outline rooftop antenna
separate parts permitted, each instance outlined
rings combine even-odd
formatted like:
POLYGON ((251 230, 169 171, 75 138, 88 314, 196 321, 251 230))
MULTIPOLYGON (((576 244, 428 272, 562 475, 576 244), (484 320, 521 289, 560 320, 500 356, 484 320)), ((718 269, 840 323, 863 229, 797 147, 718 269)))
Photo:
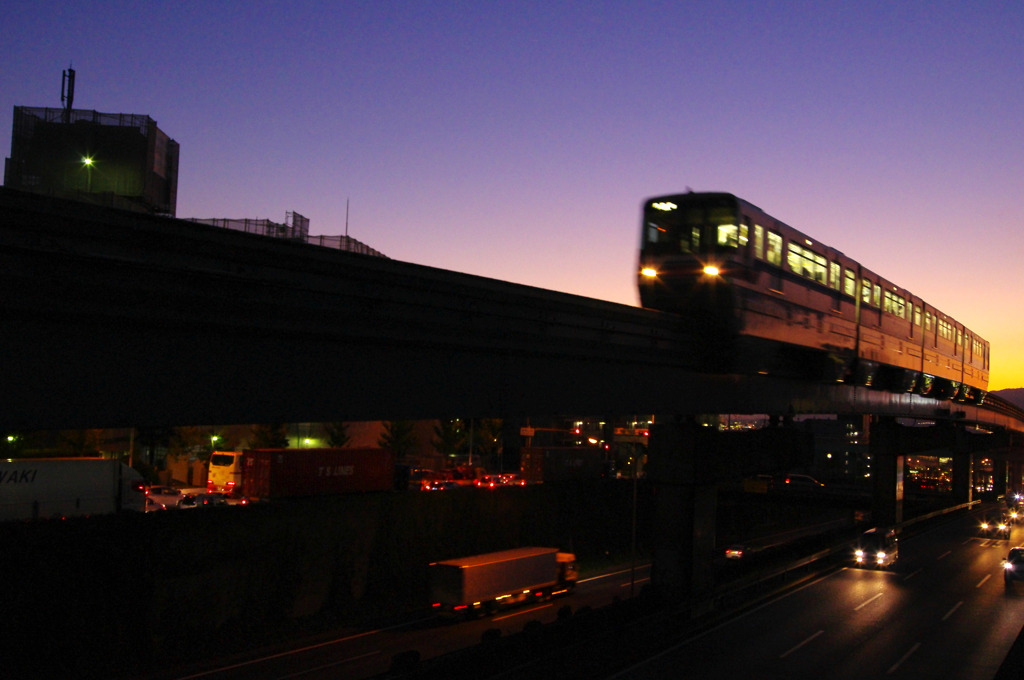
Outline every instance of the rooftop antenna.
POLYGON ((349 213, 349 200, 347 197, 346 202, 346 214, 345 231, 345 235, 347 241, 348 235, 349 213))
POLYGON ((63 114, 65 124, 70 121, 71 112, 73 107, 75 72, 69 63, 69 68, 63 72, 62 81, 61 101, 65 104, 63 114))

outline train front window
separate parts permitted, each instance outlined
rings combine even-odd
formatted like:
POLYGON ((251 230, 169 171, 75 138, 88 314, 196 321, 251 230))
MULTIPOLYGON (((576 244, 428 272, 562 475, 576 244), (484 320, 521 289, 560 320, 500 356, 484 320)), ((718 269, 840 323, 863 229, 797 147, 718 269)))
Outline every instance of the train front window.
POLYGON ((747 242, 748 232, 746 225, 741 226, 738 219, 735 203, 727 200, 701 201, 688 202, 684 199, 677 204, 668 200, 652 201, 645 209, 644 250, 654 253, 679 253, 702 254, 725 250, 733 250, 747 242))

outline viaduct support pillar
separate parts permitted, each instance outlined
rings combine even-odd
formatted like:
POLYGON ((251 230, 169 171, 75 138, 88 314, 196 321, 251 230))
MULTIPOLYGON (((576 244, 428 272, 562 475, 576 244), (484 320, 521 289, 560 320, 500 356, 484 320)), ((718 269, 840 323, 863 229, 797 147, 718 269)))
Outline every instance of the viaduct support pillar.
POLYGON ((701 479, 696 448, 696 426, 688 421, 652 425, 649 431, 648 450, 648 476, 654 487, 653 555, 651 576, 652 586, 663 597, 678 601, 692 597, 697 598, 713 589, 713 563, 717 490, 714 482, 701 479))
POLYGON ((992 456, 993 480, 993 491, 996 497, 1005 496, 1007 492, 1007 474, 1008 466, 1006 457, 1004 452, 1001 451, 992 456))
POLYGON ((958 504, 967 503, 973 500, 974 475, 972 454, 969 449, 967 436, 962 427, 950 424, 936 426, 948 428, 948 433, 945 437, 953 457, 953 472, 952 487, 954 498, 958 504))
POLYGON ((881 527, 895 526, 901 523, 903 518, 903 488, 904 458, 899 447, 899 426, 893 417, 874 417, 870 423, 869 440, 869 447, 872 457, 873 496, 872 511, 872 521, 874 525, 881 527))

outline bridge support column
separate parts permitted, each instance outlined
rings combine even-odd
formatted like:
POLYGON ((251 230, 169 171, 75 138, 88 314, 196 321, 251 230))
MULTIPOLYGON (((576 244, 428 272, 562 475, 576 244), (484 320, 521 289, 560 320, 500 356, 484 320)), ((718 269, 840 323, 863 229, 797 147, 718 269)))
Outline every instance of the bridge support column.
POLYGON ((696 447, 696 426, 688 421, 653 425, 649 430, 648 453, 648 477, 653 483, 655 496, 652 569, 651 576, 652 585, 662 597, 678 601, 692 597, 696 600, 713 589, 713 559, 715 543, 715 518, 717 503, 717 490, 714 482, 700 479, 696 447))
POLYGON ((996 497, 1005 496, 1007 492, 1007 475, 1008 469, 1007 461, 1004 453, 997 453, 992 457, 993 475, 993 491, 996 497))
POLYGON ((1021 461, 1016 457, 1012 457, 1008 462, 1008 482, 1007 495, 1012 496, 1021 493, 1022 467, 1021 461))
POLYGON ((973 456, 969 449, 966 434, 961 427, 955 425, 941 426, 937 427, 947 427, 950 431, 948 435, 949 446, 953 456, 953 475, 952 484, 953 495, 957 503, 967 503, 973 499, 974 473, 973 456))
POLYGON ((880 527, 894 526, 900 524, 903 518, 903 490, 904 458, 899 449, 899 426, 893 417, 876 417, 870 423, 869 446, 872 456, 873 495, 872 514, 873 524, 880 527))

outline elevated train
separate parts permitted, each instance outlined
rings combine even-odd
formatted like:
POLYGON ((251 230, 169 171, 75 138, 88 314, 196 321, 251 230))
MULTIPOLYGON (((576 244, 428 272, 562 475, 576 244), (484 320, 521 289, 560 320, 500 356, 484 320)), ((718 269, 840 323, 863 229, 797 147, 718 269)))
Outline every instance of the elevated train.
POLYGON ((641 306, 680 315, 698 336, 699 361, 710 371, 798 376, 981 404, 987 393, 989 377, 989 343, 950 316, 836 250, 779 221, 752 204, 729 193, 692 193, 654 197, 643 202, 639 284, 641 306))

